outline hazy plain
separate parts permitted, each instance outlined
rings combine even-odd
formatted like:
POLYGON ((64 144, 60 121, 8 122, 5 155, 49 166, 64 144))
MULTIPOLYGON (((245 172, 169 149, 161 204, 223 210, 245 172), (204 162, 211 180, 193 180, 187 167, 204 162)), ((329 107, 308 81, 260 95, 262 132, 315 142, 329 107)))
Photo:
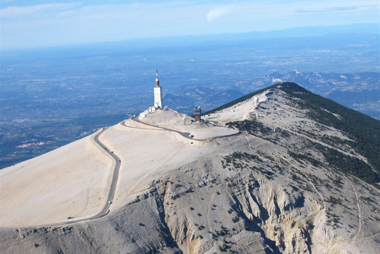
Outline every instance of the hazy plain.
POLYGON ((364 29, 341 33, 337 30, 309 29, 307 33, 291 30, 274 33, 231 34, 208 36, 148 39, 123 42, 108 42, 97 44, 1 52, 1 74, 0 89, 1 111, 0 134, 1 139, 0 168, 31 158, 94 132, 102 126, 111 125, 142 111, 152 104, 155 69, 159 70, 160 80, 163 87, 164 104, 182 113, 191 113, 194 106, 201 106, 204 112, 251 92, 280 81, 294 81, 314 92, 333 99, 342 104, 378 118, 380 99, 379 35, 376 26, 371 25, 364 29))

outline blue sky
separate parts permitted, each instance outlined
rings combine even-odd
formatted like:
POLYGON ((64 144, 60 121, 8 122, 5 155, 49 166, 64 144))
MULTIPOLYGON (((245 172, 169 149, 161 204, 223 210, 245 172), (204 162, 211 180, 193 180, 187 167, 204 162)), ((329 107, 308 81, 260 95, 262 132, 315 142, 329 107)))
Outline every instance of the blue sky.
POLYGON ((50 0, 1 0, 0 14, 1 20, 1 48, 23 48, 78 44, 95 42, 116 41, 139 38, 228 33, 237 33, 257 31, 268 31, 307 26, 324 26, 341 25, 357 23, 380 23, 380 0, 279 0, 227 1, 223 0, 185 1, 145 0, 139 1, 101 0, 80 0, 76 1, 50 0))

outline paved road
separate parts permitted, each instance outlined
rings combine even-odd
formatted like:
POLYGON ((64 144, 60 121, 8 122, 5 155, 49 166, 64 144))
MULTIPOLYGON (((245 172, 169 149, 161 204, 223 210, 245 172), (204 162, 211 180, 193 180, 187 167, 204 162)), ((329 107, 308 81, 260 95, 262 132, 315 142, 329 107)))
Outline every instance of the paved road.
MULTIPOLYGON (((149 126, 161 129, 163 130, 175 132, 179 134, 188 139, 194 140, 197 141, 207 141, 211 139, 223 138, 228 137, 236 136, 241 134, 241 132, 236 133, 227 135, 218 136, 212 137, 205 139, 195 139, 191 137, 190 136, 191 133, 186 132, 182 132, 175 130, 162 127, 146 123, 142 122, 135 117, 133 118, 131 118, 131 120, 149 126)), ((125 126, 125 121, 124 120, 121 124, 126 127, 131 127, 126 125, 125 126)), ((142 127, 141 129, 143 129, 142 127)))
MULTIPOLYGON (((116 163, 114 169, 112 180, 107 200, 102 210, 97 214, 93 216, 87 218, 77 219, 73 218, 69 220, 60 223, 56 223, 40 225, 38 226, 59 226, 72 224, 76 223, 100 218, 106 216, 110 212, 110 208, 112 204, 114 197, 118 180, 121 162, 121 159, 112 151, 108 148, 99 140, 99 136, 106 130, 106 126, 101 131, 94 136, 94 140, 98 145, 114 159, 116 163)), ((190 140, 202 141, 206 141, 212 139, 228 137, 239 135, 242 133, 240 132, 234 134, 219 136, 214 137, 206 139, 194 139, 190 137, 190 133, 182 132, 175 130, 149 124, 139 121, 138 119, 132 118, 132 120, 145 125, 161 129, 162 130, 175 132, 190 140)), ((124 120, 121 124, 126 127, 133 128, 139 128, 137 127, 126 126, 124 120)))
POLYGON ((112 204, 118 180, 121 162, 121 159, 112 151, 107 148, 104 144, 99 141, 99 137, 106 129, 107 128, 103 128, 103 130, 96 135, 95 134, 94 140, 96 143, 110 155, 114 158, 115 162, 116 162, 113 175, 111 184, 107 201, 103 209, 96 215, 92 217, 88 218, 89 219, 94 219, 102 217, 108 214, 110 207, 112 204))
MULTIPOLYGON (((113 201, 116 188, 118 180, 121 162, 120 158, 110 150, 99 140, 99 136, 106 130, 105 126, 99 133, 94 136, 94 141, 115 160, 116 164, 115 165, 111 184, 107 200, 106 201, 102 210, 97 214, 93 216, 87 218, 77 219, 73 218, 67 221, 59 223, 55 223, 42 225, 39 226, 54 226, 67 225, 79 222, 96 219, 106 216, 109 212, 113 201)), ((35 227, 37 226, 32 226, 35 227)))

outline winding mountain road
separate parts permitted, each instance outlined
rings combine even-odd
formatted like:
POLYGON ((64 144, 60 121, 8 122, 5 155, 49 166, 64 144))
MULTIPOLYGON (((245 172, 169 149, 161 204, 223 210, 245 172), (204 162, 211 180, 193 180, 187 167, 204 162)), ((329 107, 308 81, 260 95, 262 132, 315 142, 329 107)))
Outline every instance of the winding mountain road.
MULTIPOLYGON (((100 149, 104 151, 109 155, 115 160, 115 166, 113 170, 112 180, 111 183, 107 199, 102 210, 95 215, 85 218, 78 219, 72 218, 66 221, 55 223, 40 225, 41 226, 54 226, 67 225, 85 221, 97 219, 106 216, 110 212, 110 208, 112 204, 114 197, 119 176, 121 161, 120 157, 118 156, 112 151, 103 144, 99 139, 100 135, 108 128, 104 127, 103 126, 102 130, 97 133, 93 138, 94 142, 98 145, 100 149)), ((136 122, 152 127, 159 128, 155 130, 162 131, 168 131, 175 132, 188 139, 198 141, 207 141, 211 139, 222 138, 236 136, 241 134, 241 132, 236 133, 227 135, 217 136, 205 139, 195 139, 191 137, 190 133, 184 132, 179 131, 158 126, 145 123, 133 118, 131 119, 136 122)), ((125 124, 124 120, 121 124, 126 127, 131 128, 145 129, 146 128, 141 128, 129 126, 125 124)))
POLYGON ((103 128, 103 130, 96 135, 94 137, 94 141, 112 157, 115 161, 116 162, 114 170, 111 184, 107 201, 104 207, 98 214, 94 216, 89 218, 90 219, 94 219, 102 217, 108 214, 111 205, 114 198, 115 193, 118 180, 121 162, 121 161, 120 157, 116 155, 113 151, 109 150, 104 144, 99 141, 99 137, 106 129, 107 128, 103 128))
MULTIPOLYGON (((212 137, 204 139, 197 139, 190 137, 191 133, 185 132, 183 132, 167 128, 162 127, 155 125, 150 124, 140 121, 139 120, 135 118, 132 118, 130 119, 141 124, 147 125, 148 126, 158 128, 162 130, 168 131, 175 132, 188 139, 194 140, 197 141, 207 141, 211 139, 222 138, 230 137, 235 136, 242 134, 241 132, 236 133, 232 134, 225 135, 212 137)), ((130 127, 125 124, 125 122, 124 120, 121 124, 126 127, 130 127)), ((132 128, 136 128, 138 127, 134 127, 132 128)), ((140 128, 143 129, 145 128, 140 128)))
POLYGON ((97 219, 105 216, 110 212, 110 208, 112 204, 114 197, 118 180, 121 162, 120 158, 112 151, 108 148, 99 140, 99 136, 108 128, 104 127, 103 126, 102 130, 93 137, 94 140, 100 148, 110 155, 115 161, 116 162, 115 166, 113 170, 113 174, 111 183, 107 199, 102 210, 98 213, 97 214, 90 217, 79 219, 71 219, 67 221, 45 225, 41 225, 44 226, 50 226, 67 225, 85 221, 97 219))

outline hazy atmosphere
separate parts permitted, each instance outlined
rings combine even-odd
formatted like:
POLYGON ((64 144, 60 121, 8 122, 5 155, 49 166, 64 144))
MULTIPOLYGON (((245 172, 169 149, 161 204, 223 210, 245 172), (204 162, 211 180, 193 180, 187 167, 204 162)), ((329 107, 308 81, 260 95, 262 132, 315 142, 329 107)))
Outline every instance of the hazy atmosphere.
POLYGON ((380 67, 379 2, 374 0, 330 1, 174 1, 86 1, 74 2, 31 0, 27 1, 1 0, 1 63, 0 98, 1 102, 0 141, 0 168, 34 157, 94 132, 101 127, 114 124, 128 117, 143 111, 152 103, 152 87, 155 77, 155 70, 159 69, 164 105, 190 115, 194 106, 201 106, 205 112, 246 94, 282 81, 293 81, 316 93, 380 120, 380 67))
POLYGON ((0 100, 0 253, 48 253, 213 254, 217 253, 246 254, 318 254, 379 253, 380 241, 380 0, 328 0, 186 1, 144 0, 140 1, 100 0, 65 1, 61 0, 1 0, 0 100))
POLYGON ((113 0, 103 1, 93 0, 76 1, 40 0, 1 0, 1 49, 39 47, 123 40, 140 38, 228 33, 243 33, 255 31, 272 31, 298 27, 343 25, 357 23, 379 23, 379 0, 345 0, 339 1, 323 0, 317 1, 307 0, 299 1, 295 0, 215 1, 150 1, 146 0, 138 1, 125 1, 113 0))

